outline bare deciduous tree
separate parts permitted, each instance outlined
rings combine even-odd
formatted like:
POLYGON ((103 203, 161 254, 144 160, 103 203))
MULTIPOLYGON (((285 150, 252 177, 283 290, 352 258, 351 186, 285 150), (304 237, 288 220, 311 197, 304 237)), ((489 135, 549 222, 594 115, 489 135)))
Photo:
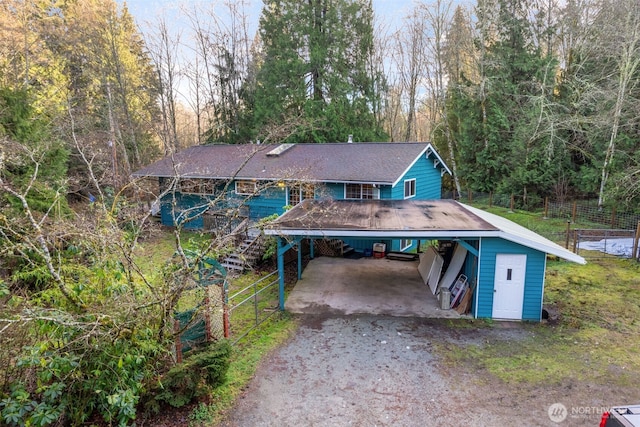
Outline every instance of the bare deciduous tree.
POLYGON ((632 91, 638 86, 637 74, 640 69, 640 10, 636 1, 632 0, 616 0, 602 8, 599 20, 604 29, 601 39, 603 43, 602 52, 611 56, 615 65, 611 75, 611 85, 615 101, 609 115, 611 121, 608 141, 604 155, 602 166, 600 186, 597 205, 602 206, 605 201, 605 192, 615 155, 618 136, 624 112, 630 110, 624 106, 633 100, 637 104, 640 100, 635 98, 632 91))
POLYGON ((181 48, 180 41, 182 32, 173 33, 165 17, 160 17, 154 26, 155 30, 147 35, 146 42, 150 55, 154 62, 159 89, 159 99, 162 115, 162 127, 159 134, 163 142, 165 156, 175 152, 184 147, 179 140, 177 118, 178 91, 181 81, 180 59, 179 52, 181 48))
POLYGON ((447 74, 446 59, 446 39, 448 30, 452 23, 452 13, 451 9, 453 4, 450 0, 437 0, 429 5, 423 5, 424 21, 427 27, 426 46, 432 60, 433 70, 428 86, 431 90, 431 97, 433 101, 433 107, 437 115, 437 123, 442 129, 449 154, 449 160, 452 170, 454 182, 458 195, 462 192, 459 180, 456 157, 457 149, 454 139, 452 135, 447 114, 446 100, 447 84, 450 78, 447 74))

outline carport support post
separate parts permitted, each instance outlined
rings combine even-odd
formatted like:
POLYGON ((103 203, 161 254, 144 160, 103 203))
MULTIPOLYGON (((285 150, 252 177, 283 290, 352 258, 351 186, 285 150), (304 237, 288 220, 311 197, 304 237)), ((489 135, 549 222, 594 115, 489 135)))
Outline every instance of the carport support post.
POLYGON ((284 259, 284 254, 286 251, 284 247, 283 237, 277 237, 277 260, 279 275, 279 310, 284 311, 285 278, 284 259))
POLYGON ((300 280, 302 275, 302 249, 303 251, 302 244, 302 239, 299 239, 297 242, 298 249, 297 253, 298 257, 298 263, 297 268, 298 274, 297 279, 300 280))

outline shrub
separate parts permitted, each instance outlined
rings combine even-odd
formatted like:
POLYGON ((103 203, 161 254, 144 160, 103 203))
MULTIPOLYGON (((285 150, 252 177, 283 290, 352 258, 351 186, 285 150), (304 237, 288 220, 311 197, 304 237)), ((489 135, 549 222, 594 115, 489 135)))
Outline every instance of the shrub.
POLYGON ((226 379, 226 375, 230 362, 231 346, 225 339, 209 344, 187 357, 184 363, 178 364, 164 375, 154 397, 156 401, 167 403, 175 407, 180 407, 192 402, 194 398, 204 395, 210 389, 222 385, 226 379))

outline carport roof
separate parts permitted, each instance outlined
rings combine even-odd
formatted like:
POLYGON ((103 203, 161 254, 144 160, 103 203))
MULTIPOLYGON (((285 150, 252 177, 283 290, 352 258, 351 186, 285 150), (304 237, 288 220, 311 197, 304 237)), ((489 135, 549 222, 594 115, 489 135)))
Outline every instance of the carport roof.
POLYGON ((265 229, 267 235, 314 237, 398 239, 458 239, 488 237, 499 237, 580 264, 587 264, 584 259, 538 234, 507 219, 452 200, 408 200, 306 200, 284 214, 265 229))

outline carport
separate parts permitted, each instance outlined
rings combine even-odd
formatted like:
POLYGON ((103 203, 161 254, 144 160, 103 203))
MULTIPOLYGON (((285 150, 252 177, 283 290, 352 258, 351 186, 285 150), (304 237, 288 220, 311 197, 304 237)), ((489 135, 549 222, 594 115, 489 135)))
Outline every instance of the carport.
POLYGON ((339 257, 319 257, 311 260, 285 302, 285 308, 287 312, 307 314, 324 314, 328 313, 344 315, 363 314, 386 315, 400 317, 443 318, 457 318, 461 316, 454 310, 442 310, 435 297, 425 285, 416 270, 418 261, 404 261, 364 257, 357 259, 351 259, 339 257))
MULTIPOLYGON (((584 265, 584 259, 537 234, 508 220, 452 200, 306 200, 284 214, 265 229, 265 234, 278 237, 278 266, 280 274, 280 309, 285 310, 284 273, 284 253, 290 249, 298 247, 303 240, 309 239, 312 259, 314 258, 314 239, 362 239, 376 242, 403 239, 425 241, 447 241, 454 242, 465 249, 466 257, 462 270, 474 284, 472 311, 474 317, 499 318, 540 321, 547 253, 584 265)), ((329 311, 343 304, 342 311, 350 311, 344 305, 350 301, 359 312, 369 313, 375 310, 392 310, 385 302, 370 303, 377 290, 358 278, 356 263, 351 264, 342 272, 340 280, 332 279, 331 272, 337 267, 329 265, 311 271, 315 285, 306 285, 302 269, 302 251, 298 250, 298 282, 308 295, 315 295, 316 299, 307 305, 329 311), (317 284, 324 281, 328 283, 344 283, 350 292, 341 292, 339 287, 327 288, 317 284)), ((400 315, 420 315, 418 309, 400 297, 394 309, 400 315), (403 300, 406 307, 397 307, 403 300)), ((401 284, 412 282, 408 279, 387 280, 388 286, 384 298, 395 292, 401 294, 408 289, 401 284)), ((423 281, 425 300, 416 299, 415 303, 438 304, 423 281)), ((399 277, 401 273, 393 271, 401 262, 387 264, 386 277, 399 277)), ((367 259, 371 264, 362 263, 362 268, 371 270, 387 260, 367 259)), ((414 275, 416 282, 421 279, 414 263, 414 275)), ((441 310, 440 314, 451 315, 450 310, 441 310)), ((379 281, 377 286, 384 288, 384 281, 379 281)))

